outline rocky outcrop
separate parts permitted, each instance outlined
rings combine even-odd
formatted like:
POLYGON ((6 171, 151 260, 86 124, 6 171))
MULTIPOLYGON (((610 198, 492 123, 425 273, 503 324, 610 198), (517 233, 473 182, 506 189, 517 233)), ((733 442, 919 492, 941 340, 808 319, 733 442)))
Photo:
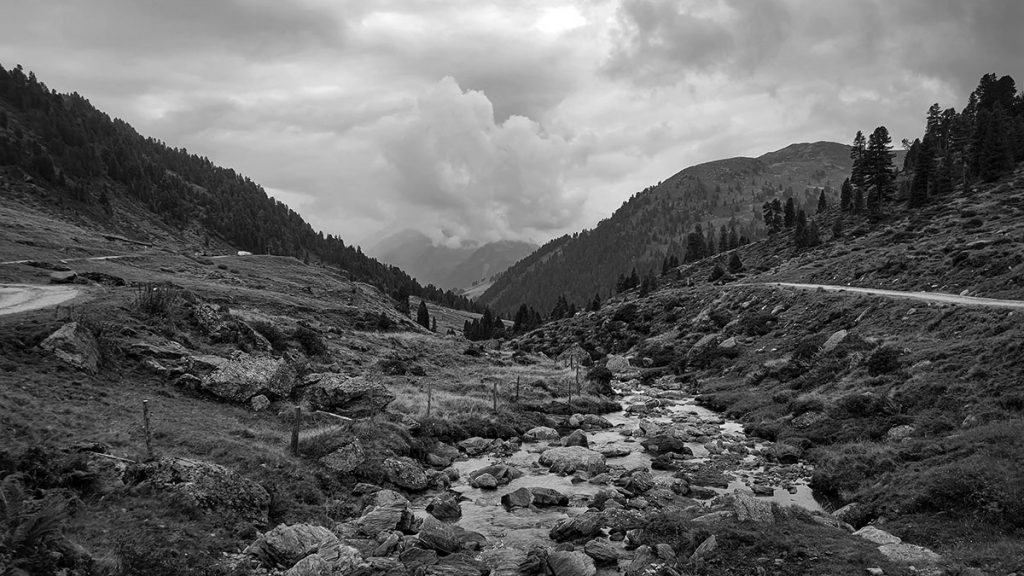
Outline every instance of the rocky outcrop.
MULTIPOLYGON (((322 546, 317 552, 305 557, 286 572, 284 576, 332 576, 340 574, 354 574, 357 568, 361 568, 362 560, 358 550, 341 542, 336 541, 322 546)), ((370 572, 378 574, 383 572, 370 572)))
POLYGON ((577 446, 587 448, 589 444, 586 434, 581 430, 577 429, 564 438, 563 438, 561 442, 563 446, 577 446))
POLYGON ((262 394, 270 398, 287 398, 295 385, 295 372, 284 360, 262 356, 256 356, 240 353, 238 357, 224 362, 210 374, 203 378, 200 386, 202 390, 229 401, 241 403, 247 402, 254 396, 262 394))
POLYGON ((404 532, 412 531, 417 520, 409 508, 409 502, 404 496, 391 490, 382 489, 375 493, 360 517, 353 522, 357 533, 370 537, 375 537, 382 532, 398 530, 404 532))
POLYGON ((302 382, 307 387, 304 396, 314 410, 322 410, 354 417, 365 417, 381 412, 396 398, 382 383, 369 380, 364 377, 348 377, 342 374, 328 373, 310 374, 302 382))
POLYGON ((51 352, 60 360, 78 369, 93 373, 97 372, 101 356, 98 342, 92 332, 79 322, 71 322, 63 326, 48 337, 39 345, 42 349, 51 352))
POLYGON ((220 465, 175 458, 162 458, 155 462, 140 465, 133 469, 129 469, 126 474, 137 483, 146 482, 159 489, 172 491, 185 505, 225 515, 229 515, 260 525, 266 525, 270 496, 262 486, 220 465))
POLYGON ((468 476, 471 485, 479 487, 481 478, 485 476, 489 476, 495 479, 497 485, 504 485, 519 477, 523 476, 523 472, 514 467, 502 464, 494 464, 496 465, 487 466, 471 472, 468 476))
POLYGON ((592 473, 600 473, 607 470, 606 460, 602 454, 579 446, 570 446, 552 448, 543 452, 538 460, 540 464, 549 467, 552 473, 563 474, 570 474, 577 471, 584 471, 592 473))
POLYGON ((583 538, 589 538, 599 535, 601 531, 601 522, 602 518, 599 512, 589 511, 581 515, 567 518, 558 521, 551 529, 549 533, 549 537, 556 542, 561 542, 583 538))
POLYGON ((480 437, 473 437, 460 441, 457 445, 469 456, 477 456, 489 450, 494 443, 494 440, 480 437))
POLYGON ((901 538, 873 526, 866 526, 853 533, 853 534, 878 545, 879 552, 891 561, 903 564, 913 565, 919 569, 929 566, 933 566, 943 559, 940 555, 926 548, 903 542, 901 538))
POLYGON ((523 434, 522 438, 524 442, 536 442, 557 440, 561 437, 556 430, 549 427, 539 426, 529 430, 523 434))

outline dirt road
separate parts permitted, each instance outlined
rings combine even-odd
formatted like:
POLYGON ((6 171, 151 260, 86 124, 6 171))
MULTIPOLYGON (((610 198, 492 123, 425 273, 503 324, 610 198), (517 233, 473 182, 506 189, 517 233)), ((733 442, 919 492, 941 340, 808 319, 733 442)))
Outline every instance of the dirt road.
POLYGON ((75 298, 80 293, 78 289, 70 286, 31 285, 25 284, 0 284, 0 315, 6 315, 54 306, 75 298))
POLYGON ((765 286, 773 286, 786 287, 807 290, 816 290, 820 289, 832 292, 845 292, 876 295, 893 298, 911 299, 966 306, 974 306, 1024 309, 1024 301, 995 299, 966 296, 937 292, 912 292, 893 290, 833 285, 806 284, 795 283, 778 282, 759 284, 765 286))

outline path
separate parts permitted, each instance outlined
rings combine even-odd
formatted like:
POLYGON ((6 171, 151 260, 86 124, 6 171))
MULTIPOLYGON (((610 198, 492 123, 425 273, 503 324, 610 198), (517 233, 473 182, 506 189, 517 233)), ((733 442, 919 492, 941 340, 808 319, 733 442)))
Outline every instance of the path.
POLYGON ((959 295, 939 292, 907 291, 832 285, 809 284, 780 282, 770 282, 759 284, 738 284, 749 286, 755 285, 785 287, 807 290, 816 290, 820 289, 832 292, 847 292, 876 295, 894 298, 910 299, 968 306, 996 307, 1007 308, 1024 309, 1024 301, 986 298, 959 295))
POLYGON ((79 295, 79 289, 69 286, 60 286, 17 284, 0 284, 0 316, 18 313, 57 305, 72 299, 79 295))

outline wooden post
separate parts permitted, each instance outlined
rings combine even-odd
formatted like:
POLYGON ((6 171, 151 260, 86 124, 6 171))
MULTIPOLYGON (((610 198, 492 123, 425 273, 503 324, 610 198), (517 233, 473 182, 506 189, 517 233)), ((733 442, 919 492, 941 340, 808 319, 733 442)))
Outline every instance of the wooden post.
POLYGON ((582 395, 581 386, 579 378, 579 366, 577 365, 575 369, 575 380, 577 391, 577 395, 580 396, 582 395))
POLYGON ((497 381, 492 382, 492 408, 493 412, 497 413, 497 381))
POLYGON ((143 400, 143 419, 147 459, 152 460, 154 456, 152 446, 152 440, 148 404, 148 400, 143 400))
POLYGON ((291 452, 293 456, 298 456, 298 447, 299 435, 301 424, 301 406, 295 406, 294 411, 294 417, 291 438, 291 452))
POLYGON ((427 401, 426 418, 430 418, 431 414, 432 402, 432 385, 428 383, 427 388, 427 401))
POLYGON ((517 379, 515 393, 515 401, 518 405, 520 394, 520 380, 521 376, 517 376, 517 379))
POLYGON ((571 415, 571 411, 572 389, 572 385, 570 382, 568 385, 568 398, 567 402, 569 409, 571 415))

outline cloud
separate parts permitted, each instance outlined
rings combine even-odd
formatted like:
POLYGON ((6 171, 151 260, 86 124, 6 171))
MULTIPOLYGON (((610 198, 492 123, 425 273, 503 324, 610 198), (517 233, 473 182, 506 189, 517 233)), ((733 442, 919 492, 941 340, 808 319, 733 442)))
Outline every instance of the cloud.
POLYGON ((578 144, 557 135, 546 134, 538 123, 523 116, 512 116, 499 123, 495 121, 492 103, 483 92, 462 89, 453 78, 446 77, 420 95, 412 109, 381 122, 377 136, 380 150, 388 166, 387 185, 393 195, 396 222, 414 222, 437 239, 444 229, 449 242, 508 239, 531 240, 547 237, 575 223, 583 197, 564 181, 566 170, 586 159, 576 154, 578 144))

